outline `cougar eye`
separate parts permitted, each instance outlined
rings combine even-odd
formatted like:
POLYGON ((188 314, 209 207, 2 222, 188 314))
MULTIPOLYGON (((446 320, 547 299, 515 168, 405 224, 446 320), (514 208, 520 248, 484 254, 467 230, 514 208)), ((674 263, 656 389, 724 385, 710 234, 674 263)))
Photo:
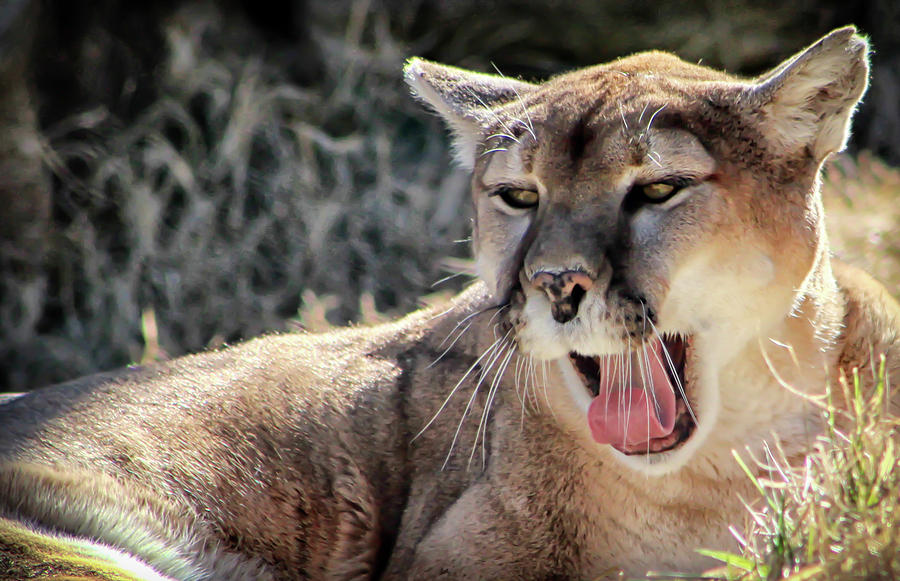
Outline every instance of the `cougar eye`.
POLYGON ((644 196, 644 197, 653 202, 663 202, 674 194, 677 189, 674 185, 660 182, 640 186, 641 192, 644 196))
POLYGON ((688 176, 675 176, 663 180, 647 184, 634 184, 623 201, 623 208, 628 212, 635 212, 642 207, 663 204, 680 193, 683 188, 697 184, 701 180, 688 176))
POLYGON ((539 199, 539 195, 536 191, 505 187, 494 191, 488 195, 495 196, 499 196, 502 201, 511 208, 520 209, 526 209, 531 208, 537 205, 539 199))

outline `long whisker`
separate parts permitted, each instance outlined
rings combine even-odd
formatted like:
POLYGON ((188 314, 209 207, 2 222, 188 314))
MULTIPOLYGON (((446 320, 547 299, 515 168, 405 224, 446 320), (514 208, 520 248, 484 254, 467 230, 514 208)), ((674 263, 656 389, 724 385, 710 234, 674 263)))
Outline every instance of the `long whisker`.
POLYGON ((485 142, 493 138, 502 138, 507 139, 518 142, 518 139, 513 135, 506 133, 501 132, 497 132, 488 136, 484 138, 485 142))
MULTIPOLYGON (((526 116, 528 122, 523 124, 531 135, 535 142, 537 142, 537 137, 535 133, 533 123, 528 110, 521 96, 513 85, 512 89, 517 98, 518 102, 526 116)), ((506 77, 498 68, 495 63, 491 63, 498 75, 505 79, 506 77)))
POLYGON ((495 111, 488 106, 471 88, 467 88, 468 92, 481 104, 485 111, 486 111, 494 117, 495 121, 499 123, 510 136, 513 141, 520 144, 520 140, 512 136, 513 132, 500 116, 497 115, 495 111))
POLYGON ((513 340, 509 340, 510 347, 506 356, 502 362, 495 376, 492 386, 492 392, 494 395, 489 396, 489 403, 488 408, 490 408, 493 404, 494 397, 502 379, 506 372, 517 351, 517 346, 513 340))
POLYGON ((439 408, 432 417, 426 424, 412 439, 413 442, 424 433, 434 422, 440 414, 446 407, 450 400, 462 384, 479 364, 483 360, 491 354, 496 348, 500 340, 498 340, 488 347, 468 369, 452 389, 439 408))
MULTIPOLYGON (((643 317, 642 315, 642 335, 641 340, 643 355, 642 365, 646 365, 646 372, 648 377, 652 378, 652 371, 649 357, 647 353, 647 346, 644 337, 647 323, 653 324, 646 312, 646 305, 642 300, 641 304, 643 317)), ((661 409, 661 407, 656 397, 656 394, 651 381, 651 388, 649 391, 653 399, 654 409, 658 416, 661 409)), ((649 419, 649 405, 648 407, 648 421, 649 419)), ((642 368, 642 374, 645 372, 642 368)), ((648 432, 649 430, 649 423, 648 425, 648 432)))
MULTIPOLYGON (((495 353, 488 362, 479 376, 478 380, 468 401, 459 423, 446 458, 442 466, 442 471, 449 461, 465 420, 471 409, 480 388, 488 374, 494 366, 501 355, 508 347, 503 337, 502 342, 497 348, 495 353)), ((482 432, 486 416, 487 404, 485 401, 483 413, 479 421, 473 443, 473 447, 467 462, 467 469, 471 468, 471 462, 477 447, 479 434, 482 432)))
POLYGON ((784 379, 778 371, 765 348, 762 337, 758 337, 758 343, 760 352, 769 371, 778 384, 789 392, 798 396, 818 407, 823 410, 826 406, 823 400, 824 396, 816 396, 800 391, 784 379))
MULTIPOLYGON (((652 378, 652 374, 651 362, 649 353, 648 353, 648 346, 644 343, 643 351, 644 363, 646 367, 647 376, 652 378)), ((657 412, 659 414, 661 410, 661 406, 657 399, 655 389, 652 388, 652 379, 651 380, 651 388, 650 392, 654 403, 654 408, 657 412)), ((651 348, 649 352, 653 354, 658 360, 658 356, 656 356, 655 351, 651 348)))
MULTIPOLYGON (((618 379, 617 385, 615 387, 621 391, 625 381, 625 366, 623 353, 615 353, 614 366, 614 372, 618 379)), ((609 399, 612 389, 607 389, 607 396, 606 409, 608 415, 609 405, 609 399)), ((619 406, 623 406, 623 399, 624 392, 620 393, 619 406)), ((624 319, 622 319, 621 323, 624 327, 624 319)), ((624 412, 624 408, 622 408, 622 412, 624 412)))
POLYGON ((486 313, 496 308, 497 312, 494 316, 503 309, 508 307, 507 304, 491 306, 471 313, 459 321, 438 346, 438 349, 442 348, 450 338, 462 325, 467 325, 452 342, 450 346, 439 355, 427 368, 430 368, 440 361, 472 324, 469 321, 475 317, 486 313))
POLYGON ((463 335, 467 332, 474 322, 469 322, 459 333, 441 354, 433 361, 427 366, 427 370, 431 368, 439 362, 448 352, 452 350, 455 345, 463 335))
POLYGON ((521 357, 518 361, 522 361, 522 365, 524 374, 523 383, 523 390, 521 402, 520 425, 520 430, 524 430, 524 422, 526 413, 528 381, 528 364, 532 361, 532 356, 528 354, 528 359, 524 361, 521 357))
MULTIPOLYGON (((632 401, 634 390, 630 388, 632 376, 633 378, 632 361, 632 351, 630 341, 624 355, 627 367, 627 371, 625 376, 625 380, 628 381, 628 386, 623 382, 621 388, 624 394, 627 389, 628 399, 627 405, 624 410, 624 416, 625 420, 623 437, 627 434, 630 421, 630 413, 632 406, 632 401)), ((624 404, 624 396, 622 399, 624 404)))
MULTIPOLYGON (((653 394, 652 385, 648 388, 647 376, 644 363, 646 359, 646 343, 642 336, 641 341, 641 348, 635 351, 635 355, 637 359, 637 363, 639 370, 645 399, 649 400, 649 394, 653 394)), ((647 439, 649 442, 650 436, 650 406, 646 405, 646 413, 647 439)), ((654 397, 654 406, 655 402, 655 394, 654 397)), ((649 452, 649 445, 648 447, 648 454, 649 452)))
POLYGON ((470 464, 478 443, 479 434, 481 435, 482 449, 482 470, 485 466, 486 462, 486 450, 487 424, 488 416, 503 377, 516 350, 514 341, 507 339, 504 348, 506 352, 495 373, 489 389, 487 398, 475 437, 473 449, 469 459, 470 464))
POLYGON ((649 133, 649 132, 656 117, 660 112, 666 108, 667 104, 664 104, 656 110, 649 119, 645 132, 649 133))
MULTIPOLYGON (((508 306, 504 304, 500 304, 494 305, 470 313, 458 322, 454 328, 447 336, 438 347, 439 348, 443 346, 455 330, 456 330, 461 326, 468 322, 471 319, 495 309, 499 309, 508 306)), ((451 308, 437 316, 435 318, 453 310, 453 306, 451 308)))
POLYGON ((515 341, 508 338, 511 332, 504 337, 505 343, 503 349, 506 353, 500 363, 492 380, 488 397, 487 404, 483 413, 483 418, 486 418, 492 404, 498 388, 501 382, 502 378, 506 372, 511 361, 516 352, 517 348, 515 341))
POLYGON ((533 366, 533 358, 530 354, 524 364, 523 376, 523 404, 521 414, 522 415, 521 419, 524 423, 524 416, 526 412, 526 409, 529 404, 529 387, 533 366))
MULTIPOLYGON (((699 423, 692 407, 691 403, 687 397, 685 390, 670 354, 662 337, 658 330, 651 320, 650 322, 652 330, 660 342, 662 348, 661 349, 666 361, 665 365, 667 365, 671 371, 671 376, 674 377, 676 386, 686 406, 688 412, 695 424, 699 423)), ((661 366, 665 364, 659 358, 658 354, 654 353, 661 366)))
POLYGON ((489 318, 488 325, 489 325, 493 323, 502 311, 510 307, 509 303, 504 305, 498 306, 496 311, 492 316, 490 320, 489 318))
POLYGON ((430 288, 434 288, 443 283, 458 277, 463 276, 471 276, 469 272, 459 271, 461 272, 456 272, 442 278, 436 281, 430 285, 430 288))
POLYGON ((542 368, 542 389, 545 401, 546 401, 548 409, 550 410, 552 416, 556 419, 556 415, 551 402, 549 395, 547 386, 549 382, 548 379, 548 365, 546 360, 541 360, 542 368))
POLYGON ((520 357, 516 362, 514 369, 514 386, 517 397, 520 402, 520 404, 523 403, 523 399, 522 395, 520 391, 521 384, 520 384, 522 368, 526 359, 520 357))
POLYGON ((531 388, 530 393, 532 410, 538 411, 538 406, 537 385, 538 381, 535 361, 533 357, 529 357, 529 373, 531 380, 531 388))
POLYGON ((639 126, 642 121, 643 117, 649 105, 648 101, 644 106, 639 116, 638 122, 637 120, 637 122, 639 126))
POLYGON ((459 421, 448 451, 447 455, 441 468, 442 471, 448 464, 464 423, 473 405, 479 390, 487 375, 493 367, 503 350, 502 343, 506 337, 495 340, 491 347, 491 356, 479 375, 478 379, 459 421))
POLYGON ((659 335, 654 328, 654 331, 659 339, 662 349, 662 351, 666 361, 664 362, 660 359, 658 354, 654 352, 653 354, 657 361, 662 366, 668 366, 671 371, 671 375, 675 380, 675 386, 678 390, 692 418, 696 424, 696 419, 690 403, 687 397, 678 373, 673 362, 666 346, 659 335))
MULTIPOLYGON (((451 304, 449 307, 431 317, 431 321, 441 318, 455 311, 458 306, 451 304)), ((466 318, 467 319, 487 311, 503 306, 503 304, 497 304, 486 307, 483 309, 469 314, 466 318)), ((471 241, 471 238, 467 239, 453 241, 453 243, 467 243, 471 241)), ((458 328, 463 321, 460 321, 457 325, 458 328)))

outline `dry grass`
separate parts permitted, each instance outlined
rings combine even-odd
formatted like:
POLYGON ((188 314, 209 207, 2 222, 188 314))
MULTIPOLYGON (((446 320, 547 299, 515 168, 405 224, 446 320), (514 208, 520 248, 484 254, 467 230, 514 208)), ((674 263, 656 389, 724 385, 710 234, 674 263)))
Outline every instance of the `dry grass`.
POLYGON ((900 297, 900 205, 897 200, 900 193, 900 171, 867 154, 856 157, 840 156, 828 165, 822 189, 825 200, 828 229, 835 256, 864 269, 885 285, 894 297, 900 297))
POLYGON ((745 534, 736 534, 743 548, 742 554, 700 551, 727 563, 724 568, 707 573, 710 578, 767 581, 894 579, 900 578, 900 530, 897 526, 900 508, 900 452, 897 429, 899 420, 888 412, 889 379, 885 377, 883 363, 873 393, 863 393, 859 375, 844 379, 832 390, 823 417, 824 435, 816 441, 813 451, 802 466, 791 466, 777 449, 755 462, 768 477, 760 478, 736 455, 757 488, 761 498, 750 502, 750 518, 745 534))
POLYGON ((46 132, 45 158, 54 175, 55 230, 47 288, 14 288, 10 294, 44 312, 35 337, 32 318, 14 305, 0 321, 0 336, 26 338, 2 343, 0 385, 15 391, 123 364, 195 351, 288 326, 299 315, 309 325, 340 324, 413 309, 424 289, 447 275, 442 257, 466 256, 468 246, 453 242, 469 236, 467 176, 450 166, 444 131, 436 119, 424 118, 400 78, 404 55, 388 31, 386 16, 361 10, 336 35, 319 34, 324 76, 314 86, 300 87, 288 80, 282 66, 252 47, 265 45, 245 29, 232 30, 211 4, 189 3, 168 26, 168 57, 159 78, 161 98, 127 125, 100 108, 60 122, 46 132), (317 323, 307 316, 324 308, 317 323))

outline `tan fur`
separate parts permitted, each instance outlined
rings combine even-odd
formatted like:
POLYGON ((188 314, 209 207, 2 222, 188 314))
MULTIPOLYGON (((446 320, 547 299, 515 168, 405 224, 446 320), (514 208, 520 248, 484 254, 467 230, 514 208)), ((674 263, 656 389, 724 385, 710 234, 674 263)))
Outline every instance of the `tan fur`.
MULTIPOLYGON (((145 563, 164 576, 181 579, 548 579, 597 579, 621 569, 634 576, 651 569, 697 571, 712 564, 692 549, 734 547, 726 527, 745 518, 740 496, 752 497, 751 485, 730 457, 732 448, 758 450, 775 431, 791 455, 802 455, 820 426, 816 409, 793 391, 821 394, 829 380, 884 353, 892 376, 900 378, 899 307, 876 282, 830 259, 817 186, 820 163, 843 145, 850 116, 866 85, 866 45, 851 29, 841 29, 761 79, 742 80, 658 53, 640 54, 535 85, 414 60, 405 70, 412 88, 454 128, 460 161, 473 169, 476 256, 484 282, 460 296, 447 311, 425 310, 388 325, 325 334, 271 336, 219 351, 51 387, 0 404, 0 517, 24 523, 54 543, 69 540, 145 563), (648 456, 626 456, 593 440, 585 419, 586 391, 568 361, 570 351, 592 356, 633 349, 649 336, 651 326, 691 337, 684 379, 699 421, 694 434, 676 449, 648 456), (588 288, 569 321, 553 319, 548 292, 532 283, 536 274, 575 271, 588 288), (633 206, 634 187, 676 175, 698 178, 665 204, 633 206), (498 187, 537 191, 537 207, 505 207, 498 187)), ((0 541, 23 538, 16 526, 0 527, 0 541)), ((36 565, 0 551, 22 567, 36 565)))

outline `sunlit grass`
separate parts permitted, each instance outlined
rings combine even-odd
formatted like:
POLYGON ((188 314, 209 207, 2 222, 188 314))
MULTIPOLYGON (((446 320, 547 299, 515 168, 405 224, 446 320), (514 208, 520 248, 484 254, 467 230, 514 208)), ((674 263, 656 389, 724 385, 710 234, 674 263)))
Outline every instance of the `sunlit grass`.
POLYGON ((736 458, 756 487, 759 499, 748 499, 749 520, 744 533, 735 532, 743 549, 741 554, 700 550, 704 554, 721 560, 725 566, 707 573, 706 577, 750 581, 847 579, 900 579, 900 530, 897 519, 900 514, 900 471, 898 467, 897 419, 889 414, 890 378, 886 376, 883 358, 872 389, 866 392, 863 379, 856 371, 828 390, 828 400, 822 414, 823 435, 817 439, 810 454, 802 465, 791 465, 779 449, 770 450, 765 458, 747 460, 737 453, 736 458))

